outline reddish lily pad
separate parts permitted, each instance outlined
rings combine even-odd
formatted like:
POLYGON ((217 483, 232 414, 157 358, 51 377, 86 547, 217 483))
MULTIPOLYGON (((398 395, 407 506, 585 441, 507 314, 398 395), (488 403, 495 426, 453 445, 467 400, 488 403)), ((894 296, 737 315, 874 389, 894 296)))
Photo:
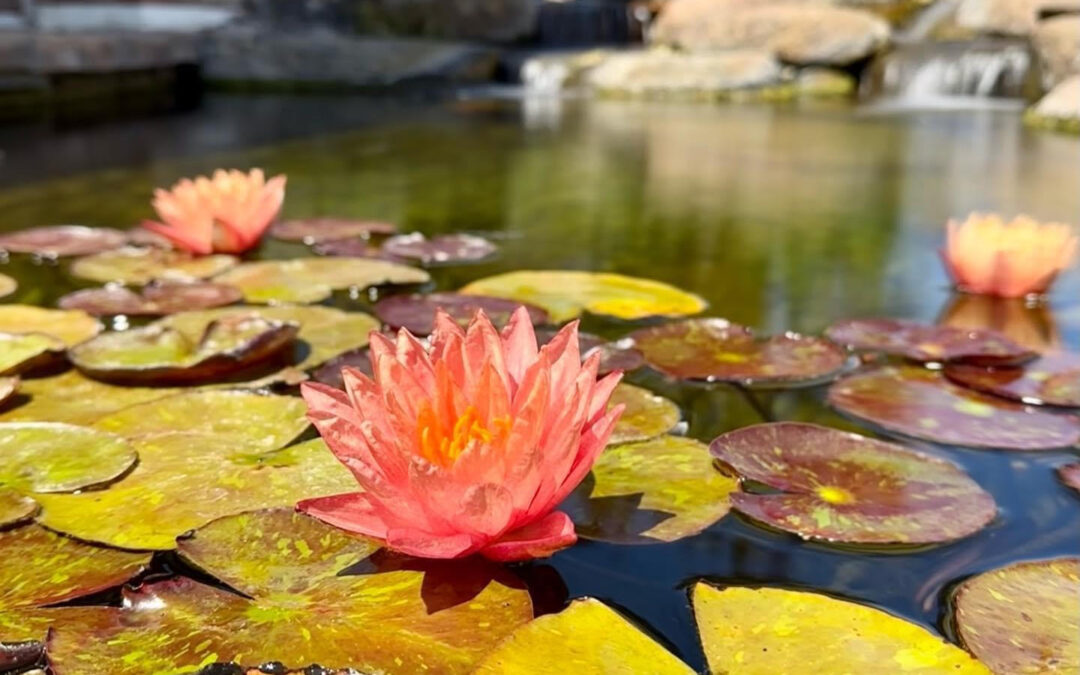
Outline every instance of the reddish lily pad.
POLYGON ((369 349, 365 347, 360 349, 352 350, 339 355, 328 361, 313 372, 312 376, 315 381, 332 386, 339 389, 344 389, 342 370, 346 367, 358 370, 373 378, 373 369, 370 359, 369 349))
POLYGON ((841 412, 901 434, 934 442, 964 446, 1022 450, 1038 450, 1070 446, 1080 440, 1080 422, 1075 417, 1041 412, 954 385, 939 372, 913 366, 880 368, 851 376, 833 384, 828 394, 828 402, 841 412))
POLYGON ((136 461, 135 451, 124 439, 116 435, 93 429, 66 424, 26 422, 0 424, 0 455, 5 459, 0 466, 0 486, 6 486, 26 492, 43 493, 68 492, 107 483, 124 474, 136 461))
POLYGON ((615 389, 609 402, 609 408, 616 405, 623 405, 624 409, 609 440, 609 445, 614 445, 646 440, 665 434, 675 428, 681 422, 681 411, 675 403, 646 389, 623 383, 620 383, 615 389))
MULTIPOLYGON (((374 313, 382 322, 394 329, 406 328, 415 335, 427 335, 433 332, 436 312, 441 309, 461 325, 468 325, 478 310, 483 310, 496 326, 505 325, 514 311, 523 305, 517 301, 500 298, 452 293, 433 293, 429 294, 404 294, 394 295, 380 301, 374 306, 374 313)), ((548 322, 548 315, 544 310, 530 305, 524 305, 533 324, 538 325, 548 322)))
POLYGON ((0 485, 0 531, 14 525, 30 520, 38 511, 38 504, 31 498, 15 490, 0 485))
POLYGON ((381 251, 396 257, 417 260, 425 265, 476 262, 489 258, 497 252, 497 246, 488 240, 478 236, 466 234, 454 234, 438 235, 429 239, 420 233, 393 236, 384 242, 381 251))
POLYGON ((103 283, 113 282, 134 285, 144 285, 156 280, 181 281, 195 281, 216 275, 236 265, 239 259, 228 255, 216 255, 196 256, 180 251, 148 247, 125 247, 77 259, 72 263, 71 272, 75 277, 103 283))
POLYGON ((312 248, 315 253, 322 256, 364 258, 379 259, 397 263, 408 264, 408 259, 394 256, 384 251, 378 246, 365 239, 336 239, 315 244, 312 248))
MULTIPOLYGON (((600 361, 598 374, 603 375, 615 371, 630 372, 638 369, 645 365, 644 357, 640 351, 632 346, 632 342, 627 339, 610 342, 601 337, 588 333, 579 333, 579 340, 582 359, 586 359, 594 353, 600 353, 600 361)), ((542 345, 550 341, 559 332, 555 329, 539 328, 536 332, 538 343, 542 345)))
POLYGON ((381 260, 358 258, 319 258, 315 257, 244 263, 216 277, 215 281, 236 287, 242 292, 246 301, 254 304, 283 303, 316 303, 328 298, 333 291, 352 288, 361 289, 384 284, 416 284, 428 282, 431 277, 422 270, 381 260))
POLYGON ((367 239, 374 235, 388 235, 396 233, 398 227, 388 222, 319 217, 279 222, 271 226, 270 235, 275 238, 287 241, 300 241, 309 245, 332 241, 357 238, 367 239))
POLYGON ((960 585, 954 597, 955 622, 958 636, 963 645, 997 674, 1032 673, 1065 675, 1080 672, 1080 558, 1060 558, 1050 560, 1019 563, 980 574, 967 580, 960 585))
POLYGON ((98 334, 104 328, 99 321, 84 312, 75 310, 56 310, 27 305, 2 305, 0 309, 0 333, 19 335, 36 333, 52 336, 69 347, 82 342, 98 334))
POLYGON ((1018 364, 1036 357, 1036 353, 995 331, 927 325, 912 321, 892 319, 853 319, 834 323, 826 331, 826 335, 834 341, 854 349, 884 353, 922 362, 958 362, 982 366, 1018 364))
POLYGON ((1058 467, 1057 472, 1059 477, 1064 484, 1072 488, 1080 493, 1080 463, 1073 463, 1058 467))
POLYGON ((152 282, 137 293, 122 286, 111 286, 77 291, 64 296, 57 303, 63 309, 79 309, 95 316, 160 316, 186 311, 214 308, 237 303, 244 297, 238 290, 230 286, 206 282, 152 282))
POLYGON ((751 330, 722 319, 707 318, 681 321, 635 331, 630 337, 650 366, 673 377, 693 380, 734 382, 747 385, 786 386, 818 383, 837 375, 847 364, 848 356, 842 348, 828 340, 790 333, 765 339, 758 339, 751 330))
POLYGON ((1020 367, 991 368, 963 365, 949 365, 944 371, 947 378, 961 385, 983 392, 1033 405, 1046 405, 1068 407, 1080 407, 1080 355, 1065 353, 1054 353, 1045 355, 1020 367))
POLYGON ((784 422, 747 427, 721 435, 710 444, 712 455, 742 478, 744 491, 731 496, 732 506, 752 519, 808 539, 864 544, 914 544, 937 543, 965 537, 985 527, 997 514, 994 499, 957 466, 940 459, 886 442, 810 424, 784 422), (746 480, 779 491, 767 493, 748 490, 746 480))
POLYGON ((179 390, 160 387, 118 387, 87 378, 76 370, 72 369, 54 377, 30 379, 22 381, 19 392, 22 397, 29 398, 28 402, 12 408, 0 415, 0 422, 27 421, 60 422, 79 425, 89 425, 102 417, 133 405, 176 394, 179 390))
POLYGON ((220 660, 250 665, 278 661, 287 668, 302 668, 314 662, 329 668, 352 668, 359 672, 404 675, 425 672, 453 675, 471 673, 479 659, 533 616, 528 591, 501 583, 496 567, 469 560, 425 571, 371 561, 376 573, 339 576, 335 573, 367 557, 373 546, 299 514, 276 510, 238 515, 248 527, 224 518, 195 532, 193 541, 181 542, 183 554, 191 563, 248 594, 244 597, 182 578, 154 583, 126 593, 123 608, 96 608, 83 617, 55 625, 48 646, 50 662, 58 674, 77 672, 83 675, 142 675, 146 673, 185 672, 220 660))
POLYGON ((8 296, 15 292, 18 288, 18 282, 10 276, 4 274, 0 274, 0 298, 8 296))
POLYGON ((0 235, 0 250, 21 253, 28 253, 51 258, 88 255, 111 250, 125 245, 128 241, 127 235, 122 231, 106 228, 96 228, 77 225, 61 225, 32 228, 8 234, 0 235))

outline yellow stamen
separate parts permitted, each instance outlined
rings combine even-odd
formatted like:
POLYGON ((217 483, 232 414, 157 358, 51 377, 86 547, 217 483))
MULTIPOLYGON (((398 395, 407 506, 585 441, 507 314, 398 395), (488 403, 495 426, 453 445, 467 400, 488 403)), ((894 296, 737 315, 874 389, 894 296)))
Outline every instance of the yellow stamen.
POLYGON ((443 424, 430 405, 425 405, 421 410, 417 420, 418 448, 419 455, 437 465, 447 467, 453 464, 468 448, 474 442, 489 444, 508 436, 511 425, 509 418, 498 418, 492 421, 493 432, 481 418, 475 406, 468 406, 452 425, 443 424))

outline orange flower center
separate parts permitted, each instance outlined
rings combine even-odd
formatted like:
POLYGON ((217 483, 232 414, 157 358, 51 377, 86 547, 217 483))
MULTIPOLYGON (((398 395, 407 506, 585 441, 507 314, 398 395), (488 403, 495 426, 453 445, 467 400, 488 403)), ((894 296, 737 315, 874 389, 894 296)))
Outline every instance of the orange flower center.
POLYGON ((417 428, 419 454, 432 463, 444 467, 451 466, 470 446, 473 442, 486 444, 503 439, 509 435, 511 424, 509 417, 503 417, 492 420, 490 425, 483 420, 474 406, 470 406, 450 424, 439 417, 431 406, 427 404, 420 411, 417 428))

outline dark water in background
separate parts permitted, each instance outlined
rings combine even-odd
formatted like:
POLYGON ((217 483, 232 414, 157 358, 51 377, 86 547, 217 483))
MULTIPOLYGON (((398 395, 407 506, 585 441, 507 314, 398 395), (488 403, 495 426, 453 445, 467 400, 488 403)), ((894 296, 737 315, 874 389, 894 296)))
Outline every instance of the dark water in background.
MULTIPOLYGON (((387 219, 427 233, 472 229, 498 238, 502 255, 490 263, 435 271, 438 288, 451 290, 473 279, 514 268, 567 268, 614 271, 667 281, 708 298, 709 312, 771 333, 788 329, 816 332, 838 317, 886 315, 934 321, 951 300, 936 253, 946 218, 980 208, 1080 223, 1080 138, 1028 132, 1011 112, 973 111, 886 115, 840 107, 730 107, 606 102, 564 107, 550 101, 468 101, 424 106, 391 100, 212 96, 203 110, 187 116, 60 132, 32 128, 0 130, 0 229, 57 223, 127 226, 148 215, 152 187, 220 166, 258 166, 290 176, 285 216, 335 215, 387 219)), ((813 588, 877 605, 940 630, 948 586, 972 573, 1018 560, 1080 553, 1080 498, 1058 483, 1051 470, 1074 454, 977 451, 912 444, 960 463, 999 501, 1000 516, 989 528, 960 542, 913 551, 867 552, 811 544, 749 524, 733 514, 699 536, 669 545, 621 546, 587 542, 521 571, 556 602, 589 594, 615 604, 638 619, 696 669, 704 666, 684 588, 697 579, 813 588)), ((724 431, 763 420, 752 404, 735 390, 682 387, 641 372, 630 378, 680 402, 692 436, 707 441, 724 431)), ((1080 270, 1060 279, 1043 330, 1073 350, 1080 350, 1080 270)), ((759 395, 760 406, 776 420, 801 420, 860 429, 824 408, 820 389, 759 395)), ((2 268, 24 284, 9 301, 47 305, 79 283, 22 258, 2 268)), ((304 254, 304 247, 268 241, 260 256, 283 257, 304 254)), ((627 326, 589 318, 586 328, 615 337, 627 326)), ((367 300, 336 299, 341 304, 363 309, 367 300)))

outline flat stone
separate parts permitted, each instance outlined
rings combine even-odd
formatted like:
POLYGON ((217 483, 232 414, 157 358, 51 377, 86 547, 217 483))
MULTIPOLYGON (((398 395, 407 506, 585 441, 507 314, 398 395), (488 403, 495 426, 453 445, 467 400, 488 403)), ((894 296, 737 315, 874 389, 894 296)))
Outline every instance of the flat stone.
POLYGON ((739 90, 763 88, 780 83, 781 66, 769 52, 758 50, 739 50, 713 54, 672 52, 665 49, 615 54, 609 57, 587 75, 589 87, 600 93, 639 97, 661 97, 674 96, 697 97, 720 97, 739 90))
POLYGON ((955 14, 955 22, 958 27, 983 34, 1028 35, 1035 29, 1038 7, 1038 3, 1033 0, 961 0, 955 14))

